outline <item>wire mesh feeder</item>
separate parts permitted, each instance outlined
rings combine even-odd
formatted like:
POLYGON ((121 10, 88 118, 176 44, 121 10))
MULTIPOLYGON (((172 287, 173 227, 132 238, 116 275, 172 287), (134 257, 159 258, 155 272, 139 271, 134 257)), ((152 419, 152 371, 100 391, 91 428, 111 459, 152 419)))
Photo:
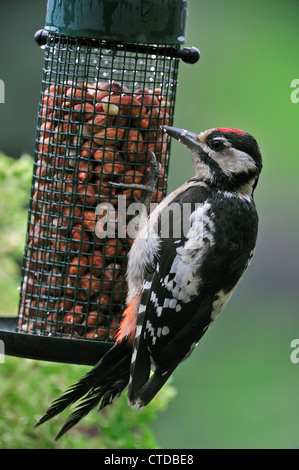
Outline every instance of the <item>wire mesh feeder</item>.
POLYGON ((141 189, 126 188, 127 184, 147 184, 150 170, 151 153, 154 152, 161 167, 157 188, 154 192, 152 202, 157 204, 166 195, 170 139, 161 131, 161 125, 172 125, 174 110, 179 58, 192 63, 198 59, 198 49, 181 49, 177 46, 158 45, 118 44, 106 41, 72 37, 50 32, 40 32, 38 36, 39 42, 46 40, 44 65, 37 127, 34 170, 29 209, 26 243, 22 269, 21 290, 16 332, 12 331, 13 320, 6 319, 0 326, 7 333, 4 337, 7 354, 69 363, 94 364, 112 344, 124 308, 127 289, 125 274, 128 253, 134 236, 127 230, 135 214, 131 204, 143 200, 144 195, 141 189))

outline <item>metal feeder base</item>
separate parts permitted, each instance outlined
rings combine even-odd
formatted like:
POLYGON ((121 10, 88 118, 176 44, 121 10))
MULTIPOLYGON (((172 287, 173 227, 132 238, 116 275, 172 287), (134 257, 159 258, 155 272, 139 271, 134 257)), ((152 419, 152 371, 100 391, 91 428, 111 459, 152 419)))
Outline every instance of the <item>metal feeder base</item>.
POLYGON ((77 339, 69 339, 65 338, 40 336, 16 332, 17 322, 17 318, 13 317, 2 317, 0 320, 0 340, 4 341, 5 355, 45 361, 57 362, 84 365, 94 365, 106 351, 110 349, 113 343, 109 342, 106 343, 88 340, 77 339))

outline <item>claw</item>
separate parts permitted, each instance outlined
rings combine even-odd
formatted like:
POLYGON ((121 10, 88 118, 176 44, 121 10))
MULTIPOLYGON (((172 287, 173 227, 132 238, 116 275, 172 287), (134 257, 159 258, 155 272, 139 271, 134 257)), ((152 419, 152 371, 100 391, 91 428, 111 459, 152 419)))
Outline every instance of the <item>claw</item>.
POLYGON ((147 214, 149 214, 150 210, 150 205, 152 198, 154 192, 156 188, 157 181, 160 175, 161 168, 161 164, 157 161, 155 153, 151 151, 147 151, 151 155, 150 170, 148 176, 148 185, 139 184, 135 184, 117 183, 109 180, 109 184, 117 187, 131 189, 135 189, 145 191, 146 194, 144 198, 143 202, 146 208, 147 214))

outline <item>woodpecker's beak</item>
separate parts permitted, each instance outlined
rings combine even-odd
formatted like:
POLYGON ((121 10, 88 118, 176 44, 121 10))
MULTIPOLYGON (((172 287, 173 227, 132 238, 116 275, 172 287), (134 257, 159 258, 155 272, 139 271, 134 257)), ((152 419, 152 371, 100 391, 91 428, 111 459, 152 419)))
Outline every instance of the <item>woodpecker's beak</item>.
POLYGON ((182 129, 174 127, 163 125, 165 126, 161 126, 163 130, 169 134, 172 137, 176 139, 184 144, 191 150, 193 150, 198 149, 199 145, 198 138, 198 134, 182 129))

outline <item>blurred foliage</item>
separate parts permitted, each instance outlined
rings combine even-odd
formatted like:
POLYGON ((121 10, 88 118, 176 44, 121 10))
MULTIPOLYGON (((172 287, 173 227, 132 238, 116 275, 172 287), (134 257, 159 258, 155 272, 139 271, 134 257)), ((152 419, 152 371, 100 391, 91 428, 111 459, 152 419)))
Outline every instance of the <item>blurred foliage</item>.
POLYGON ((29 199, 30 187, 32 178, 33 160, 29 155, 23 155, 20 159, 15 160, 5 155, 0 153, 0 257, 1 261, 0 266, 0 287, 1 293, 0 316, 16 315, 19 297, 18 288, 20 284, 20 263, 22 259, 25 238, 27 215, 27 203, 29 199))
POLYGON ((2 406, 0 425, 0 449, 152 449, 159 448, 152 431, 152 425, 159 413, 165 410, 168 403, 174 396, 174 388, 169 384, 162 389, 149 406, 138 412, 128 407, 125 395, 108 408, 98 413, 95 410, 59 440, 55 443, 54 438, 62 426, 70 410, 65 411, 53 420, 35 429, 34 425, 46 410, 52 400, 57 398, 59 394, 87 372, 87 367, 36 361, 18 358, 6 357, 5 364, 1 364, 1 388, 0 395, 2 406))
MULTIPOLYGON (((139 412, 128 407, 125 395, 106 410, 99 413, 92 413, 59 441, 54 443, 54 438, 66 418, 68 410, 54 420, 36 429, 32 428, 52 401, 87 371, 87 367, 64 364, 60 364, 36 361, 5 356, 5 364, 0 364, 1 387, 0 392, 0 400, 2 404, 0 424, 0 448, 5 449, 48 449, 53 448, 90 449, 94 448, 111 449, 159 448, 150 426, 156 419, 159 412, 164 411, 175 393, 174 388, 170 385, 165 386, 149 406, 139 412)), ((27 203, 29 199, 32 176, 33 161, 30 156, 24 155, 17 161, 0 153, 0 289, 1 293, 0 316, 16 316, 19 296, 18 289, 20 282, 20 264, 23 252, 25 238, 27 214, 27 203)))

